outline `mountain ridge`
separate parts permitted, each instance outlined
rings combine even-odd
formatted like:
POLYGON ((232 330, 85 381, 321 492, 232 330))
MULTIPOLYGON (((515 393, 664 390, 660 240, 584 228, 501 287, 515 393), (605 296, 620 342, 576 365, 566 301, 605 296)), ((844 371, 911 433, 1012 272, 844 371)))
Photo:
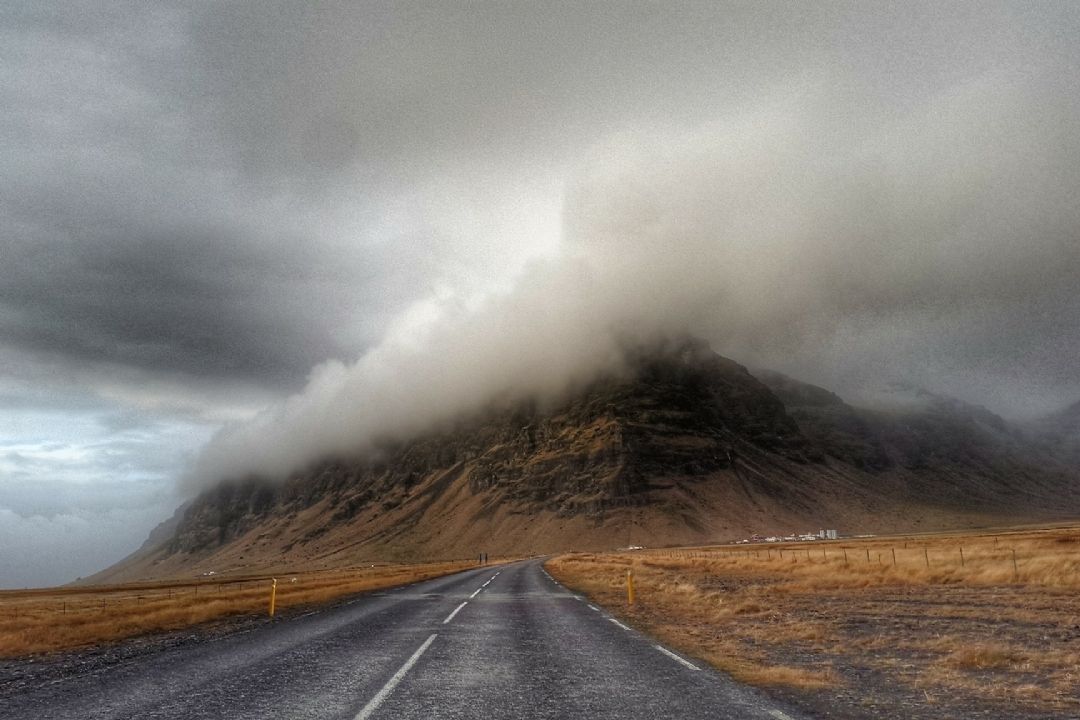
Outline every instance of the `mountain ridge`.
POLYGON ((751 371, 690 338, 642 348, 628 355, 629 372, 604 376, 551 408, 527 401, 498 407, 366 457, 324 461, 276 485, 253 477, 220 484, 191 501, 164 540, 94 577, 99 580, 262 567, 347 564, 377 559, 419 559, 490 552, 523 553, 712 541, 752 534, 826 527, 865 531, 924 529, 1076 515, 1080 509, 1076 467, 1066 464, 985 409, 941 398, 917 412, 895 413, 852 407, 834 393, 776 373, 751 371))

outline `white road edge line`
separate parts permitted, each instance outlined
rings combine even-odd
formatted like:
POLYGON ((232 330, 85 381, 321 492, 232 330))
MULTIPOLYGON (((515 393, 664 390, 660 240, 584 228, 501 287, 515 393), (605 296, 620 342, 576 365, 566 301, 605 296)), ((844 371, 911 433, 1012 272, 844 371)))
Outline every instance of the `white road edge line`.
POLYGON ((596 606, 592 604, 588 604, 589 608, 595 611, 600 612, 601 612, 599 608, 596 606))
POLYGON ((379 691, 360 711, 353 720, 367 720, 386 699, 436 638, 438 634, 432 634, 427 639, 412 655, 406 662, 387 682, 379 691))
POLYGON ((654 647, 662 653, 675 660, 689 669, 696 671, 700 671, 700 668, 673 652, 659 645, 654 645, 654 647))
POLYGON ((456 615, 463 608, 468 604, 468 601, 465 601, 455 608, 443 622, 443 624, 448 624, 456 615))
POLYGON ((779 710, 768 710, 769 714, 777 720, 794 720, 785 713, 779 710))
POLYGON ((632 629, 614 618, 608 618, 611 622, 623 629, 629 631, 632 629))

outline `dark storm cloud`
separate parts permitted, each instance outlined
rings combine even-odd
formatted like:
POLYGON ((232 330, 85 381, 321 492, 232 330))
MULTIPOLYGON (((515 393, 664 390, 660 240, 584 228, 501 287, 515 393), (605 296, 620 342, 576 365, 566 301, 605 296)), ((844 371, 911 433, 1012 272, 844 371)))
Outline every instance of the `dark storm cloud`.
MULTIPOLYGON (((329 355, 354 354, 370 342, 384 318, 411 298, 428 262, 421 254, 386 246, 381 238, 346 236, 334 224, 336 198, 313 201, 284 186, 261 187, 231 163, 234 152, 212 128, 200 125, 199 107, 187 105, 200 73, 189 63, 188 18, 138 3, 115 13, 89 12, 86 24, 69 22, 80 8, 49 12, 33 6, 23 14, 8 9, 4 22, 5 82, 0 90, 6 110, 0 118, 0 143, 6 180, 0 192, 0 215, 5 235, 0 277, 0 336, 6 346, 68 358, 74 363, 119 363, 164 373, 236 377, 287 387, 301 380, 311 366, 329 355)), ((349 212, 362 217, 370 201, 354 191, 349 212)), ((255 139, 265 151, 274 138, 255 139)))
MULTIPOLYGON (((64 355, 75 361, 130 363, 149 370, 216 376, 253 376, 287 385, 330 352, 343 352, 347 348, 332 337, 335 325, 349 322, 342 312, 361 309, 364 297, 342 291, 371 277, 364 269, 342 264, 318 267, 308 256, 312 244, 294 243, 269 253, 238 240, 232 232, 175 228, 169 233, 150 227, 98 242, 82 236, 77 241, 44 247, 34 244, 9 249, 13 262, 0 272, 6 291, 6 310, 15 316, 2 324, 8 341, 30 349, 64 355)), ((374 297, 367 307, 377 314, 379 306, 374 297)))
POLYGON ((864 133, 988 72, 1030 76, 1035 86, 1065 94, 1076 58, 1055 22, 1068 6, 858 6, 806 9, 785 4, 649 3, 545 4, 466 3, 448 4, 258 2, 214 4, 53 5, 32 3, 6 10, 3 147, 7 167, 0 205, 6 236, 5 260, 0 271, 0 329, 7 344, 87 362, 123 363, 155 371, 244 378, 292 389, 321 359, 354 357, 380 338, 387 321, 445 277, 448 264, 476 262, 500 250, 475 250, 485 242, 513 255, 513 238, 481 238, 485 218, 473 218, 476 228, 448 235, 442 210, 424 207, 432 195, 451 205, 479 177, 504 178, 551 166, 557 176, 585 149, 611 134, 691 127, 757 106, 780 85, 822 87, 834 111, 817 119, 821 133, 864 133), (406 222, 387 228, 386 206, 404 202, 406 222))

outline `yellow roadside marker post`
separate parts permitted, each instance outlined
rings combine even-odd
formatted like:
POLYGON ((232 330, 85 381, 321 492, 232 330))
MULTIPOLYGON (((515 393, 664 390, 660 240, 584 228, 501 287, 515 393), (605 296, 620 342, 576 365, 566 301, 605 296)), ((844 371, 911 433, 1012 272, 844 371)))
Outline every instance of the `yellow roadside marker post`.
POLYGON ((275 577, 272 582, 269 605, 269 616, 273 617, 275 613, 276 593, 277 581, 275 577))
POLYGON ((627 589, 628 605, 634 605, 635 601, 635 591, 632 570, 628 569, 627 572, 627 589))

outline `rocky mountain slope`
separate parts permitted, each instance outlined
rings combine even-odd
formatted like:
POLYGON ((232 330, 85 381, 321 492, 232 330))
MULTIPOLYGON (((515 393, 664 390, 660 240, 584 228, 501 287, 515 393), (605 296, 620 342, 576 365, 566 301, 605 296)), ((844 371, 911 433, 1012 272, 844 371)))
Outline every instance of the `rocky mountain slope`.
POLYGON ((405 443, 390 443, 366 457, 325 461, 276 485, 256 478, 226 482, 196 498, 134 556, 93 578, 102 581, 249 568, 322 567, 376 560, 468 557, 479 553, 543 553, 561 550, 699 542, 828 527, 850 532, 927 529, 1080 515, 1080 472, 988 411, 931 395, 915 409, 889 412, 853 408, 831 392, 773 373, 759 373, 761 379, 697 341, 685 340, 634 353, 626 372, 602 378, 553 406, 525 403, 497 407, 405 443))
POLYGON ((834 460, 878 476, 900 472, 906 477, 906 492, 931 494, 939 505, 958 508, 1008 508, 1011 503, 1021 515, 1030 512, 1068 515, 1076 504, 1070 499, 1079 491, 1080 464, 1044 439, 1013 425, 984 408, 915 388, 900 388, 903 399, 880 409, 854 408, 829 391, 769 371, 758 374, 777 395, 814 451, 834 460))
POLYGON ((1046 452, 1062 459, 1074 467, 1080 467, 1080 401, 1031 423, 1027 429, 1030 437, 1046 452))

